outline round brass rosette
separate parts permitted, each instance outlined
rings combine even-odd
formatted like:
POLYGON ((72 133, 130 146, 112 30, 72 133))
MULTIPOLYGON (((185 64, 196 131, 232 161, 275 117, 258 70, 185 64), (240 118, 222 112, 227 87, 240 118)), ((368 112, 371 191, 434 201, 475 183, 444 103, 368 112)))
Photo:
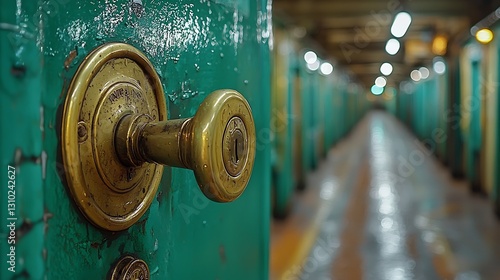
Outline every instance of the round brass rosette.
POLYGON ((117 156, 115 144, 115 130, 123 117, 129 115, 140 116, 151 121, 159 122, 167 119, 167 110, 164 94, 159 78, 149 60, 137 49, 129 45, 121 43, 111 43, 100 46, 88 55, 79 67, 69 87, 63 112, 61 138, 62 155, 68 187, 78 207, 88 220, 100 228, 112 231, 124 230, 131 226, 145 213, 155 196, 162 175, 163 165, 144 163, 137 165, 124 165, 117 156))

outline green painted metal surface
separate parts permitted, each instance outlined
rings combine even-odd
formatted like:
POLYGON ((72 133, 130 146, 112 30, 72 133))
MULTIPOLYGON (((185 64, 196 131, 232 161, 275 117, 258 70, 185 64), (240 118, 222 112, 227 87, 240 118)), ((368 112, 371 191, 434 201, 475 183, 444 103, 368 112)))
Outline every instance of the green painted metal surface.
POLYGON ((295 90, 294 75, 296 65, 294 47, 293 42, 286 31, 277 28, 274 33, 275 43, 275 47, 273 50, 273 73, 272 77, 271 128, 274 138, 272 147, 273 163, 272 181, 273 193, 273 212, 276 217, 283 218, 287 215, 291 205, 291 201, 296 184, 294 173, 294 161, 295 161, 293 149, 295 145, 294 132, 295 123, 298 119, 293 117, 293 95, 295 90))
POLYGON ((323 150, 324 132, 323 105, 325 92, 325 88, 322 88, 322 77, 318 70, 313 77, 312 98, 312 106, 313 120, 312 124, 314 128, 313 133, 314 144, 313 163, 313 168, 316 169, 320 162, 322 158, 323 150))
MULTIPOLYGON (((132 254, 148 262, 152 279, 264 279, 268 278, 270 153, 269 44, 271 33, 271 4, 264 0, 258 1, 77 1, 56 0, 43 2, 23 1, 2 1, 0 22, 19 26, 34 37, 27 39, 16 30, 1 29, 0 126, 1 168, 0 183, 6 186, 7 164, 17 166, 17 216, 16 273, 7 272, 5 255, 6 243, 2 242, 1 279, 104 279, 113 263, 124 254, 132 254), (97 46, 110 41, 126 42, 143 51, 153 64, 161 78, 167 98, 170 118, 181 118, 193 116, 198 106, 211 91, 222 88, 233 88, 244 94, 253 109, 257 134, 257 154, 252 178, 244 194, 233 203, 220 204, 209 201, 200 193, 192 171, 166 167, 157 196, 150 208, 139 222, 126 231, 113 233, 96 229, 77 210, 64 184, 64 173, 59 155, 60 149, 59 137, 60 114, 67 87, 76 69, 86 55, 97 46)), ((6 219, 7 209, 3 207, 7 192, 4 187, 0 192, 2 222, 6 219)), ((0 231, 3 241, 8 233, 3 226, 0 231)))
MULTIPOLYGON (((494 162, 495 170, 493 182, 493 192, 494 210, 497 217, 500 217, 500 120, 495 123, 496 128, 495 143, 495 157, 494 162)), ((499 119, 500 113, 500 98, 497 98, 497 103, 495 106, 496 111, 495 116, 499 119)), ((500 54, 500 39, 499 40, 498 35, 495 39, 497 48, 496 50, 497 54, 500 54)), ((496 94, 500 93, 500 83, 496 83, 495 86, 494 91, 496 94)), ((500 81, 500 70, 497 65, 496 79, 498 81, 500 81)), ((493 31, 497 34, 500 32, 500 25, 497 25, 493 31)), ((500 55, 497 55, 497 59, 496 63, 500 66, 500 55)))
POLYGON ((310 100, 309 107, 310 112, 309 127, 309 143, 311 151, 310 155, 310 159, 311 169, 316 169, 318 165, 320 160, 321 146, 321 136, 322 130, 321 123, 321 115, 320 96, 321 94, 319 74, 318 72, 313 72, 308 77, 310 81, 309 88, 304 94, 308 95, 310 100))
MULTIPOLYGON (((442 75, 436 77, 436 91, 438 94, 437 98, 438 108, 436 111, 436 116, 437 128, 441 131, 447 135, 449 135, 448 130, 448 121, 446 117, 446 112, 448 112, 450 108, 449 105, 449 98, 450 92, 448 84, 449 84, 449 73, 447 72, 442 75)), ((436 145, 436 151, 440 159, 446 164, 448 164, 448 150, 446 138, 442 140, 444 141, 439 141, 436 145)), ((447 139, 449 136, 446 136, 447 139)))
POLYGON ((433 73, 430 77, 416 83, 408 84, 402 87, 400 92, 397 96, 397 114, 398 118, 411 128, 414 133, 431 152, 442 160, 448 162, 446 155, 447 151, 448 128, 453 114, 449 112, 448 95, 448 78, 446 73, 440 75, 433 73))
POLYGON ((463 163, 464 159, 463 153, 464 147, 464 137, 461 129, 460 128, 460 124, 462 117, 462 113, 460 109, 462 106, 461 85, 460 81, 461 77, 461 70, 458 58, 451 62, 453 66, 450 72, 450 86, 451 84, 450 93, 450 107, 448 111, 446 111, 446 120, 449 125, 449 132, 448 142, 450 145, 450 151, 448 154, 448 158, 452 174, 456 177, 460 177, 464 175, 463 163))
POLYGON ((322 82, 321 88, 324 89, 323 99, 320 105, 322 107, 323 113, 324 133, 324 137, 323 144, 324 142, 323 150, 324 156, 334 143, 334 131, 335 125, 340 121, 336 117, 334 113, 334 100, 333 102, 334 94, 334 82, 332 76, 328 77, 323 77, 322 82))
POLYGON ((331 118, 335 120, 335 124, 332 128, 333 136, 333 142, 336 143, 344 136, 345 126, 345 97, 342 90, 341 81, 337 76, 334 81, 334 88, 332 94, 333 104, 332 102, 331 118))
POLYGON ((313 77, 314 73, 310 73, 305 69, 305 65, 301 65, 300 69, 300 73, 302 81, 301 94, 301 99, 302 119, 301 117, 302 126, 301 124, 302 130, 302 165, 304 174, 310 170, 314 168, 314 131, 315 131, 313 114, 312 114, 314 101, 313 97, 314 93, 313 77))
POLYGON ((44 131, 41 127, 42 71, 42 57, 36 35, 39 26, 37 21, 26 32, 22 33, 18 26, 24 21, 24 17, 33 18, 37 11, 37 6, 31 2, 21 6, 16 6, 16 1, 3 1, 0 11, 0 184, 0 218, 1 222, 0 231, 0 279, 9 279, 16 275, 21 279, 29 275, 36 279, 42 279, 44 274, 44 223, 47 216, 44 212, 43 183, 42 179, 46 168, 43 164, 42 139, 44 131))
POLYGON ((466 174, 470 181, 471 181, 473 190, 479 190, 480 186, 479 185, 480 177, 479 172, 481 141, 482 135, 480 121, 481 112, 480 95, 480 65, 479 61, 471 61, 471 88, 472 94, 471 96, 470 113, 469 132, 467 136, 466 165, 466 174))
POLYGON ((300 64, 302 60, 302 56, 294 56, 291 77, 293 86, 292 99, 294 100, 292 109, 293 113, 293 136, 294 140, 293 145, 294 178, 298 189, 303 189, 305 186, 306 176, 305 172, 302 147, 304 146, 303 117, 302 90, 304 85, 301 77, 300 64))

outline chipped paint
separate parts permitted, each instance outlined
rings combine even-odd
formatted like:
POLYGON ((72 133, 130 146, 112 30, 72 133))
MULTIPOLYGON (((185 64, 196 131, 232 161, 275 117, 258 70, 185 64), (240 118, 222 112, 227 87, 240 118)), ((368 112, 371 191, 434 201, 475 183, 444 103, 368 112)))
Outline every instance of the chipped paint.
POLYGON ((78 54, 76 50, 71 50, 69 54, 64 63, 64 68, 68 69, 77 55, 78 54))

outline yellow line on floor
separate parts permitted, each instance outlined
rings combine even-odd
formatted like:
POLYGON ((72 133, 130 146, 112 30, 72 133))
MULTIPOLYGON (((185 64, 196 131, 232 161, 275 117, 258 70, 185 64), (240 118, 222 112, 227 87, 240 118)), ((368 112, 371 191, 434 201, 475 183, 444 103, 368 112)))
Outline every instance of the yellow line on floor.
POLYGON ((284 271, 283 270, 283 275, 278 278, 284 280, 293 280, 298 279, 302 270, 302 267, 305 262, 308 255, 315 241, 318 234, 320 228, 321 222, 325 220, 329 212, 330 206, 328 203, 323 203, 315 216, 314 220, 308 228, 305 234, 301 240, 298 250, 296 252, 294 257, 289 265, 289 269, 284 271))
MULTIPOLYGON (((299 220, 288 221, 289 223, 285 230, 286 234, 283 238, 288 240, 287 244, 283 244, 276 250, 284 250, 283 247, 287 246, 287 252, 276 252, 279 257, 286 258, 289 260, 280 260, 283 269, 280 271, 276 271, 275 279, 284 280, 294 280, 299 278, 301 274, 302 268, 305 263, 310 252, 315 242, 322 224, 329 214, 331 207, 331 200, 324 200, 318 197, 320 192, 317 189, 314 193, 314 201, 317 206, 316 211, 313 210, 307 213, 307 218, 313 218, 313 221, 306 222, 299 220), (290 241, 294 242, 298 242, 298 244, 290 244, 290 241), (296 247, 293 251, 290 247, 296 247)), ((336 173, 344 176, 349 175, 345 172, 354 164, 341 164, 336 173)), ((342 178, 339 183, 344 184, 347 178, 342 178)), ((340 189, 335 189, 336 193, 340 189)), ((333 197, 337 196, 334 192, 333 197)))

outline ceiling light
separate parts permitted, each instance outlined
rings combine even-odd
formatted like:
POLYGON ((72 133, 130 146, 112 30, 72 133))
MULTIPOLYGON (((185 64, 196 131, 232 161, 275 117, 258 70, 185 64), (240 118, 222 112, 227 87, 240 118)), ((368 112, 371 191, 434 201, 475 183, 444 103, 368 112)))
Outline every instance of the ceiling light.
POLYGON ((475 36, 478 42, 479 41, 481 43, 486 44, 492 41, 493 39, 493 32, 490 30, 486 28, 485 28, 476 32, 475 36))
POLYGON ((391 27, 391 34, 395 37, 400 38, 404 36, 408 29, 411 23, 411 16, 406 12, 401 12, 397 14, 391 27))
POLYGON ((380 76, 376 78, 375 83, 376 86, 384 88, 387 82, 387 81, 384 77, 380 76))
POLYGON ((313 64, 316 60, 317 62, 317 57, 316 53, 313 52, 313 51, 309 51, 304 54, 304 60, 309 64, 313 64))
POLYGON ((376 86, 378 85, 373 85, 371 88, 371 90, 372 94, 377 95, 379 95, 383 93, 384 88, 382 87, 376 86))
POLYGON ((434 58, 433 68, 434 72, 435 72, 440 75, 445 73, 446 69, 446 65, 443 60, 443 59, 439 57, 435 57, 437 58, 434 58))
POLYGON ((410 74, 411 79, 416 82, 420 81, 422 77, 421 72, 417 70, 413 70, 410 74))
POLYGON ((319 66, 320 68, 320 64, 319 60, 315 60, 313 63, 309 63, 307 64, 307 68, 312 71, 314 71, 318 70, 319 66))
POLYGON ((433 40, 432 45, 432 52, 436 55, 445 55, 447 50, 447 38, 443 35, 436 35, 433 40))
POLYGON ((399 41, 393 38, 389 40, 388 40, 385 48, 386 52, 391 55, 395 55, 399 50, 400 49, 400 45, 399 41))
POLYGON ((387 63, 383 63, 380 68, 380 71, 383 75, 388 76, 392 73, 393 69, 393 66, 389 63, 385 62, 387 63))
POLYGON ((422 68, 419 68, 419 71, 421 75, 421 79, 427 79, 429 77, 430 73, 431 72, 427 69, 429 68, 424 67, 420 67, 422 68))
POLYGON ((333 72, 333 68, 332 64, 328 63, 329 62, 325 62, 321 64, 320 68, 320 72, 324 75, 328 75, 332 73, 333 72))

